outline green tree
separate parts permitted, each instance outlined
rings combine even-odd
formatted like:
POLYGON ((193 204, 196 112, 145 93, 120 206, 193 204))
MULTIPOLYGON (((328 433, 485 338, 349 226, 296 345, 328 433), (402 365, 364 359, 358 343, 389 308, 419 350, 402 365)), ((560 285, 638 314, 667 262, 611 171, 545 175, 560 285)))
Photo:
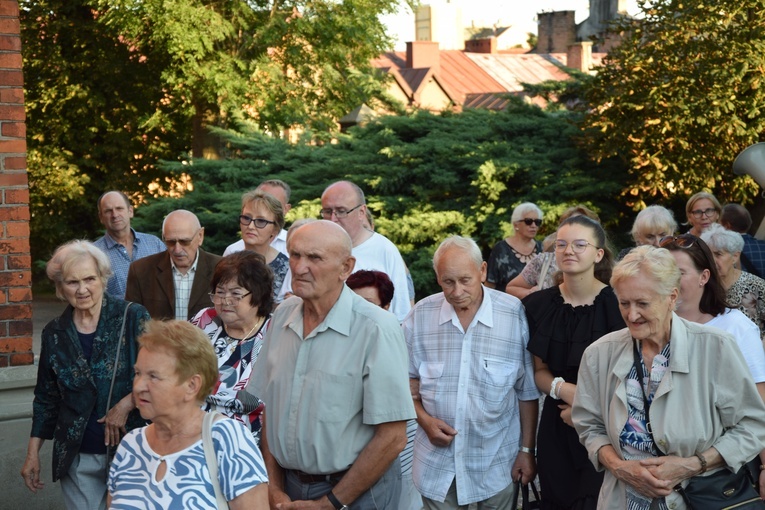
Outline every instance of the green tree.
POLYGON ((642 15, 634 19, 623 19, 612 28, 625 38, 609 55, 588 88, 587 97, 591 109, 585 120, 586 142, 599 159, 619 157, 629 165, 630 179, 623 193, 624 199, 636 208, 661 201, 684 202, 690 194, 704 189, 716 193, 720 198, 737 201, 749 201, 757 188, 749 178, 734 178, 730 170, 733 159, 743 148, 759 140, 765 130, 765 87, 761 87, 765 65, 765 3, 761 0, 722 0, 711 2, 672 0, 638 1, 642 15))

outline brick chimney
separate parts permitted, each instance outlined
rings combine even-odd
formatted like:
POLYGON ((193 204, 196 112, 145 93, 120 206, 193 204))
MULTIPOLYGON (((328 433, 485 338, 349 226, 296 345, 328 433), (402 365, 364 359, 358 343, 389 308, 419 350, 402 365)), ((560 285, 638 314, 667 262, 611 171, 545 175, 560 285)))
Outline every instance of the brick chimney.
POLYGON ((575 12, 574 10, 543 13, 538 13, 538 35, 537 46, 533 53, 561 53, 565 52, 568 45, 576 41, 576 33, 575 12))
POLYGON ((497 53, 497 37, 489 37, 489 38, 469 40, 465 40, 465 52, 476 53, 493 54, 497 53))
POLYGON ((588 73, 592 67, 592 47, 593 43, 589 41, 581 41, 568 46, 567 51, 567 67, 575 69, 585 73, 588 73))
POLYGON ((430 41, 415 41, 411 42, 407 42, 406 59, 406 68, 432 68, 436 74, 440 69, 440 56, 439 43, 430 41))

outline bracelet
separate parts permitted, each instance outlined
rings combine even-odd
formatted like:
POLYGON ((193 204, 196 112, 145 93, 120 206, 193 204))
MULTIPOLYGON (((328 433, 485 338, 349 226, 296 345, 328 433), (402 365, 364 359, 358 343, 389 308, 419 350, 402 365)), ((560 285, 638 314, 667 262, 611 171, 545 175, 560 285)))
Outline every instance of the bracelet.
POLYGON ((530 448, 523 446, 522 445, 519 449, 520 452, 526 453, 536 457, 536 448, 530 448))
POLYGON ((557 392, 565 381, 562 377, 557 377, 552 380, 551 387, 549 394, 550 397, 556 400, 560 400, 560 396, 557 392))
POLYGON ((701 470, 699 474, 703 474, 707 469, 707 462, 704 456, 703 455, 699 453, 695 453, 695 455, 699 460, 701 464, 701 470))

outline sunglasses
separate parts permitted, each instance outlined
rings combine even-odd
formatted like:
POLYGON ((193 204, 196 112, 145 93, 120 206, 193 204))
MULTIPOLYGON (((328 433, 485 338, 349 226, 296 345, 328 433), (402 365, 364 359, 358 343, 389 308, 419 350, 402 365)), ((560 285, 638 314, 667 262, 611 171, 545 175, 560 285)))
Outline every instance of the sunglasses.
POLYGON ((538 227, 542 225, 543 221, 542 219, 523 218, 523 219, 517 221, 522 222, 526 225, 530 227, 533 223, 534 224, 538 227))
POLYGON ((692 247, 696 242, 699 238, 691 234, 683 234, 679 235, 675 235, 662 237, 660 240, 660 247, 665 248, 669 248, 676 247, 684 249, 688 249, 692 247))

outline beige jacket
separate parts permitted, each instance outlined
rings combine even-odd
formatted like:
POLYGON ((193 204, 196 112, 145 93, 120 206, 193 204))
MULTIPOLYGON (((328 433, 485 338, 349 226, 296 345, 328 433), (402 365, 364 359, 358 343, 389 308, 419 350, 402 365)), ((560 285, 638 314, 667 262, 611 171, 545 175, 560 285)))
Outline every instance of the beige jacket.
MULTIPOLYGON (((748 368, 732 336, 717 329, 689 322, 673 314, 670 338, 670 366, 656 392, 650 411, 653 434, 658 447, 667 454, 688 457, 714 446, 724 458, 729 469, 736 470, 762 450, 765 443, 765 406, 758 394, 748 368)), ((633 343, 627 328, 602 337, 586 349, 580 365, 576 395, 573 406, 572 417, 581 441, 588 451, 591 462, 599 471, 605 468, 598 460, 598 449, 609 444, 621 455, 619 436, 627 419, 627 401, 624 381, 633 365, 633 343)), ((597 504, 599 508, 617 509, 626 508, 626 494, 624 484, 607 471, 597 504)), ((666 499, 669 509, 685 509, 681 496, 675 492, 666 499)))

